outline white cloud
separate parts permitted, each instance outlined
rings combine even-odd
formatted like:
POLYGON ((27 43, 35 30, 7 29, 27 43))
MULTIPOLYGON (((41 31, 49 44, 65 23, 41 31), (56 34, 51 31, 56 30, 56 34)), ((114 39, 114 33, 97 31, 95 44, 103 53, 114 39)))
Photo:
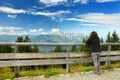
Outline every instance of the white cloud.
POLYGON ((15 19, 17 15, 12 15, 8 14, 7 17, 14 19, 15 19))
POLYGON ((46 5, 47 7, 61 4, 66 4, 66 7, 70 2, 70 4, 73 3, 78 3, 85 4, 90 0, 40 0, 38 1, 46 5))
POLYGON ((59 11, 55 12, 31 12, 31 14, 36 15, 40 15, 52 17, 50 16, 57 16, 58 15, 70 13, 70 11, 59 11))
POLYGON ((31 29, 28 31, 33 32, 37 32, 37 29, 31 29))
POLYGON ((15 9, 8 7, 0 7, 0 12, 8 13, 15 14, 26 13, 26 11, 22 9, 15 9))
POLYGON ((11 26, 6 27, 0 26, 0 31, 1 29, 6 30, 18 30, 23 29, 23 28, 11 26))
POLYGON ((67 0, 39 0, 39 2, 41 2, 45 4, 46 6, 50 6, 57 5, 61 3, 67 3, 67 0))
POLYGON ((78 3, 79 2, 83 4, 89 3, 88 2, 88 0, 74 0, 74 3, 78 3))
POLYGON ((43 31, 43 29, 41 28, 39 29, 31 29, 28 31, 33 32, 38 32, 38 33, 43 31))
POLYGON ((96 2, 104 3, 105 2, 109 2, 120 1, 118 0, 96 0, 96 2))
POLYGON ((54 34, 60 34, 60 30, 56 28, 51 29, 51 32, 49 33, 54 34))
POLYGON ((2 26, 0 26, 0 35, 19 35, 24 33, 22 32, 21 34, 21 31, 23 28, 16 27, 12 26, 6 26, 8 27, 2 26))
POLYGON ((29 30, 29 34, 34 35, 49 34, 60 34, 60 30, 55 28, 54 28, 47 32, 45 31, 41 28, 39 29, 31 29, 29 30))
POLYGON ((41 28, 37 30, 40 32, 44 30, 41 28))
POLYGON ((115 14, 111 14, 97 13, 89 13, 87 14, 80 15, 76 18, 69 18, 66 20, 72 21, 76 21, 84 23, 89 23, 93 25, 93 24, 98 25, 103 25, 101 26, 105 25, 106 27, 106 25, 113 26, 120 26, 120 13, 115 14))
POLYGON ((44 16, 49 17, 53 20, 57 20, 58 18, 58 21, 63 21, 63 17, 62 19, 63 15, 65 15, 71 13, 69 10, 63 11, 64 10, 53 12, 47 12, 49 11, 43 12, 37 12, 34 10, 27 10, 29 11, 21 9, 16 9, 8 7, 0 7, 0 12, 7 13, 9 14, 6 16, 13 19, 16 18, 17 15, 14 14, 26 14, 31 15, 44 16))
POLYGON ((38 35, 45 34, 49 34, 46 32, 41 28, 39 29, 31 29, 29 30, 29 34, 34 35, 38 35))

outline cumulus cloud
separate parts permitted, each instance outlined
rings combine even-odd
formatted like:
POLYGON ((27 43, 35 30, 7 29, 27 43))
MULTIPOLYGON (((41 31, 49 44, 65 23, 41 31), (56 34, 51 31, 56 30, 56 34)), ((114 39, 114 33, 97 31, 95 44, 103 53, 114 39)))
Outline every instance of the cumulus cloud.
POLYGON ((55 34, 61 34, 60 30, 56 28, 53 28, 49 31, 43 31, 45 30, 41 28, 39 29, 34 28, 36 29, 29 29, 29 31, 25 31, 23 28, 11 26, 6 26, 8 27, 4 26, 0 26, 0 35, 49 35, 50 34, 55 35, 53 34, 57 35, 55 34))
POLYGON ((60 34, 60 30, 56 28, 51 29, 51 32, 49 33, 54 34, 60 34))
POLYGON ((31 29, 29 30, 29 34, 34 35, 39 35, 44 34, 48 34, 50 33, 46 32, 41 28, 39 29, 31 29))
POLYGON ((74 0, 74 3, 78 3, 79 2, 83 4, 87 4, 88 2, 88 0, 74 0))
POLYGON ((41 2, 45 4, 46 6, 50 6, 57 5, 61 3, 66 3, 68 1, 66 0, 39 0, 39 2, 41 2))
POLYGON ((0 12, 8 13, 15 14, 26 13, 26 11, 22 9, 15 9, 8 7, 0 7, 0 12))
POLYGON ((44 30, 41 28, 39 29, 31 29, 28 31, 33 32, 42 32, 44 30))
POLYGON ((31 29, 28 31, 33 32, 37 32, 37 29, 31 29))
POLYGON ((6 16, 13 19, 15 19, 17 15, 13 15, 9 14, 6 16))
POLYGON ((115 14, 111 14, 97 13, 87 13, 89 14, 85 14, 77 16, 77 18, 69 18, 66 20, 72 21, 76 21, 84 23, 89 23, 93 25, 93 24, 96 25, 103 25, 101 26, 105 25, 106 27, 106 25, 113 26, 120 26, 120 13, 115 14))
POLYGON ((44 34, 42 35, 47 34, 56 34, 54 35, 59 34, 60 34, 60 30, 56 28, 52 28, 51 30, 47 32, 45 31, 41 28, 39 29, 31 29, 29 30, 29 34, 34 35, 39 35, 44 34))
POLYGON ((65 10, 67 11, 62 10, 54 12, 47 11, 45 12, 46 11, 42 12, 38 12, 34 10, 30 10, 16 9, 8 7, 0 7, 0 12, 7 13, 8 13, 7 17, 14 19, 17 17, 17 14, 26 14, 30 15, 43 16, 49 17, 53 20, 59 19, 61 22, 63 18, 62 19, 63 15, 71 13, 69 10, 65 10))
POLYGON ((63 14, 70 13, 70 11, 59 11, 55 12, 31 12, 31 14, 36 15, 40 15, 47 16, 52 17, 50 16, 55 16, 63 14))
POLYGON ((39 0, 39 2, 45 4, 47 7, 61 4, 65 4, 68 5, 70 2, 70 4, 79 3, 84 4, 88 3, 89 0, 39 0))
POLYGON ((24 34, 20 32, 23 28, 11 26, 6 26, 8 27, 4 26, 0 26, 0 35, 4 35, 2 34, 7 35, 13 35, 24 34))
POLYGON ((120 0, 96 0, 96 2, 102 3, 107 2, 111 2, 118 1, 120 0))
POLYGON ((5 27, 0 26, 0 30, 3 30, 1 29, 6 30, 18 30, 23 29, 23 28, 11 26, 5 27))

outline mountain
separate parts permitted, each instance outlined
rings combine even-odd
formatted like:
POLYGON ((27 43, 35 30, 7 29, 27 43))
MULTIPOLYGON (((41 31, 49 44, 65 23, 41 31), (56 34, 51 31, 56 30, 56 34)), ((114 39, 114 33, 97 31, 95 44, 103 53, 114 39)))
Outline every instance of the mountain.
MULTIPOLYGON (((76 35, 70 34, 68 35, 64 34, 60 35, 56 35, 50 34, 52 35, 47 35, 43 34, 45 35, 28 35, 30 38, 32 42, 43 42, 48 43, 46 42, 53 43, 80 43, 81 42, 83 37, 85 36, 81 35, 76 35)), ((17 39, 18 35, 0 35, 0 42, 15 42, 17 39)), ((27 35, 22 35, 24 37, 27 35)))
MULTIPOLYGON (((83 35, 79 35, 69 34, 56 35, 50 34, 52 35, 35 35, 37 36, 33 35, 28 35, 26 36, 30 36, 29 37, 31 40, 31 42, 35 42, 50 43, 81 43, 84 36, 83 35)), ((15 42, 17 40, 18 36, 19 35, 0 35, 0 42, 15 42)), ((39 46, 40 53, 41 52, 49 52, 54 50, 55 46, 39 46)), ((23 39, 26 35, 23 35, 22 34, 23 39)), ((63 47, 64 49, 66 48, 64 47, 63 47)))

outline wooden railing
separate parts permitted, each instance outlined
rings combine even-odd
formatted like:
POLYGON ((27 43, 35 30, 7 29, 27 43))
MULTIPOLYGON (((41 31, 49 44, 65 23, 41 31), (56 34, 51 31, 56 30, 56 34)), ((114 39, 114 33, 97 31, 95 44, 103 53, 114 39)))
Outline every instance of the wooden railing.
MULTIPOLYGON (((0 46, 13 46, 14 48, 14 53, 0 53, 0 67, 10 66, 14 66, 15 76, 18 77, 19 75, 19 67, 22 66, 40 65, 45 65, 62 64, 66 64, 66 71, 69 72, 70 72, 70 64, 73 64, 87 62, 92 62, 92 61, 91 57, 87 57, 85 56, 90 56, 90 52, 69 52, 71 51, 71 47, 74 45, 79 46, 86 45, 82 43, 77 44, 79 43, 47 43, 31 42, 0 42, 0 46), (18 53, 18 46, 36 46, 34 45, 39 46, 55 46, 59 45, 63 46, 67 46, 67 50, 66 52, 56 53, 58 52, 50 53, 18 53)), ((104 61, 106 62, 106 66, 110 66, 110 61, 119 60, 120 60, 120 51, 111 51, 111 45, 120 45, 120 43, 103 43, 100 45, 104 45, 108 46, 108 51, 102 51, 100 55, 101 55, 100 60, 100 61, 104 61)))

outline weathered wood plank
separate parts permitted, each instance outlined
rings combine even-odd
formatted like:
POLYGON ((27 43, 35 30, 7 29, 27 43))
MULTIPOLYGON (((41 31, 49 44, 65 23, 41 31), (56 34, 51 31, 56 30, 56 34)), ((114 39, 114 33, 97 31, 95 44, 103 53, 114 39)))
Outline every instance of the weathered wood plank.
MULTIPOLYGON (((87 62, 92 62, 92 61, 91 57, 88 58, 74 58, 67 60, 69 59, 52 59, 38 60, 16 60, 4 61, 0 61, 0 67, 11 66, 25 66, 38 65, 45 65, 58 64, 68 64, 66 63, 73 64, 87 62)), ((113 61, 120 60, 120 56, 110 56, 109 59, 111 61, 113 61)), ((105 57, 100 57, 100 61, 107 61, 105 60, 109 58, 105 57)))
POLYGON ((3 53, 5 54, 0 54, 0 59, 28 59, 31 58, 29 59, 40 58, 59 58, 66 57, 66 53, 3 53))
POLYGON ((48 43, 34 42, 0 42, 0 45, 9 46, 55 46, 59 45, 64 46, 68 46, 71 45, 69 46, 75 45, 80 46, 81 45, 85 45, 85 43, 48 43))
MULTIPOLYGON (((55 46, 59 45, 64 46, 71 46, 75 45, 78 46, 85 45, 85 43, 48 43, 34 42, 0 42, 0 45, 11 46, 35 46, 33 45, 42 46, 55 46)), ((99 45, 120 45, 120 43, 102 43, 99 45)))
MULTIPOLYGON (((0 59, 28 59, 41 58, 62 58, 66 57, 67 52, 65 53, 0 53, 0 59)), ((77 52, 75 53, 70 53, 70 57, 83 57, 90 56, 90 53, 88 52, 77 52)), ((107 52, 109 51, 105 51, 101 53, 101 56, 107 56, 110 55, 108 56, 120 55, 120 51, 115 51, 107 52)))

